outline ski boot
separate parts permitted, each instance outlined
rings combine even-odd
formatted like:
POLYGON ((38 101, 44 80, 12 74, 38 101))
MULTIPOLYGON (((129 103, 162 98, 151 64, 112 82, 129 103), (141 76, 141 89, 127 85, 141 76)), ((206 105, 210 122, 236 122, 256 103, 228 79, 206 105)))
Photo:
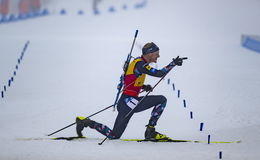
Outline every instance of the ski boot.
POLYGON ((170 138, 165 135, 155 131, 155 127, 153 126, 147 125, 146 128, 147 126, 145 133, 145 138, 146 140, 157 141, 163 141, 161 140, 165 141, 170 140, 172 139, 170 138))
POLYGON ((81 117, 76 117, 76 131, 78 135, 78 137, 83 137, 82 132, 82 131, 84 128, 85 127, 91 126, 89 125, 95 121, 90 120, 89 118, 81 117))

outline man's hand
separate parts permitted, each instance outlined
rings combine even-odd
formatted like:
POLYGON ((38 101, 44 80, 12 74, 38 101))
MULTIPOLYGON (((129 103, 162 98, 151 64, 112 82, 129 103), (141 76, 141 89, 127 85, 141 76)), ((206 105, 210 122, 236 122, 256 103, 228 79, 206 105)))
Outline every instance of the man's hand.
POLYGON ((175 57, 177 58, 173 58, 173 64, 177 65, 178 66, 182 66, 183 60, 189 59, 187 57, 179 58, 179 56, 175 57))
POLYGON ((144 85, 143 84, 142 89, 147 92, 151 90, 152 93, 152 89, 153 89, 151 85, 144 85))

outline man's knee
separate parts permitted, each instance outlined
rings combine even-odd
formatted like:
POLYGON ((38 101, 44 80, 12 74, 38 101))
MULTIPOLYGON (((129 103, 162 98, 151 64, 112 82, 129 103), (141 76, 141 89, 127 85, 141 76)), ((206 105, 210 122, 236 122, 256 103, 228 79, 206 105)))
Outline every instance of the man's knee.
POLYGON ((111 139, 120 139, 123 133, 122 133, 117 130, 114 131, 113 130, 110 138, 111 139))
POLYGON ((164 103, 166 104, 167 102, 167 98, 165 96, 161 95, 160 99, 161 97, 161 104, 165 104, 164 103))
POLYGON ((110 139, 120 139, 121 137, 122 136, 114 135, 113 138, 110 139))

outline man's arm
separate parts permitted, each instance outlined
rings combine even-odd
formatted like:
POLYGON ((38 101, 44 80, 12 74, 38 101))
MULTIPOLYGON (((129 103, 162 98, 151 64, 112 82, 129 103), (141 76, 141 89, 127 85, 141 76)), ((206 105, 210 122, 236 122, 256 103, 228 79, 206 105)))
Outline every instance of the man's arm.
POLYGON ((141 61, 137 63, 136 66, 135 73, 139 73, 140 74, 144 73, 149 75, 152 76, 157 77, 161 77, 163 76, 171 70, 175 65, 175 64, 171 62, 171 63, 160 70, 158 70, 152 67, 148 64, 142 61, 141 61))

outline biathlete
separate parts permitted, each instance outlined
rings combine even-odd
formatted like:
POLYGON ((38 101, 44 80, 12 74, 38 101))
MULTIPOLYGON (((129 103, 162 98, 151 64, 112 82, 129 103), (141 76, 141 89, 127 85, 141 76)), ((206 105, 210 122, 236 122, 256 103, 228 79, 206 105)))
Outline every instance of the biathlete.
POLYGON ((136 113, 141 112, 150 108, 153 108, 148 124, 146 125, 145 138, 146 139, 154 140, 167 139, 167 136, 156 131, 155 127, 166 106, 167 100, 165 96, 161 95, 152 95, 145 97, 138 105, 138 102, 144 97, 138 95, 142 89, 147 92, 152 90, 151 85, 143 85, 147 74, 151 76, 158 77, 162 77, 166 74, 175 66, 182 66, 183 59, 178 57, 166 66, 160 70, 158 70, 148 65, 153 62, 156 63, 158 58, 160 57, 159 52, 159 47, 155 43, 151 42, 144 45, 142 49, 142 53, 141 57, 135 58, 130 64, 126 72, 124 80, 124 85, 123 92, 118 102, 117 107, 118 114, 114 124, 113 131, 107 126, 92 120, 88 118, 80 117, 76 117, 76 130, 79 137, 83 137, 82 131, 85 127, 89 127, 96 130, 102 134, 110 139, 119 139, 122 135, 126 128, 129 121, 135 112, 136 113))

